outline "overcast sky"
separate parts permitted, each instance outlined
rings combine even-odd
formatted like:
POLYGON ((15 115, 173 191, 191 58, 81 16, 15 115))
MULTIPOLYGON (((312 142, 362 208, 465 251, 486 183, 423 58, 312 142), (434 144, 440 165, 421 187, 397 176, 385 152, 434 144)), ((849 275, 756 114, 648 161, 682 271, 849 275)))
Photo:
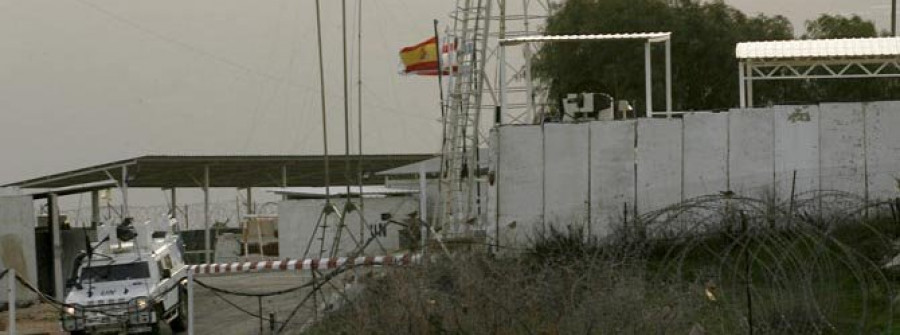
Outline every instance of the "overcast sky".
MULTIPOLYGON (((316 59, 313 0, 0 0, 0 154, 0 184, 132 156, 154 153, 195 153, 199 154, 260 153, 314 154, 322 152, 316 59)), ((446 21, 455 0, 363 0, 363 68, 364 150, 369 153, 438 152, 440 124, 434 79, 398 76, 397 49, 428 37, 434 17, 446 21)), ((844 14, 858 13, 887 30, 889 2, 885 0, 731 0, 727 2, 749 13, 785 14, 801 30, 803 21, 824 12, 844 14)), ((343 153, 343 117, 340 62, 340 1, 324 0, 325 47, 331 149, 333 153, 343 153)), ((356 14, 356 0, 349 0, 351 15, 356 14)))

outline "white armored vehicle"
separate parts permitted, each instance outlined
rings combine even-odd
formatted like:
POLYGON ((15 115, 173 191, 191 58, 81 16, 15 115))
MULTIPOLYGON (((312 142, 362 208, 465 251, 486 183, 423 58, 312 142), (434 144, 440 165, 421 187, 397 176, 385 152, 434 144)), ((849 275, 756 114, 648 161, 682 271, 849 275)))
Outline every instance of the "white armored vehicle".
POLYGON ((127 219, 119 226, 105 225, 98 228, 98 241, 76 258, 71 278, 67 281, 67 293, 61 317, 62 329, 75 334, 105 334, 158 333, 170 326, 176 331, 185 329, 189 320, 186 285, 188 268, 183 259, 183 244, 175 229, 174 220, 166 220, 161 232, 155 232, 152 223, 131 225, 131 220, 127 219))

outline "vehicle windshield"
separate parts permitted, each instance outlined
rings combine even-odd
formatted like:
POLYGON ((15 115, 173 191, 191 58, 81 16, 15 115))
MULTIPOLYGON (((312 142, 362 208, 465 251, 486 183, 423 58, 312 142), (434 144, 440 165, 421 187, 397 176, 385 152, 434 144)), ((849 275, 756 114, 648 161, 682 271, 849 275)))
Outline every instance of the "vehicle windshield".
POLYGON ((147 262, 136 262, 134 263, 93 266, 84 268, 81 273, 81 277, 82 281, 103 282, 118 281, 149 278, 150 276, 147 262))

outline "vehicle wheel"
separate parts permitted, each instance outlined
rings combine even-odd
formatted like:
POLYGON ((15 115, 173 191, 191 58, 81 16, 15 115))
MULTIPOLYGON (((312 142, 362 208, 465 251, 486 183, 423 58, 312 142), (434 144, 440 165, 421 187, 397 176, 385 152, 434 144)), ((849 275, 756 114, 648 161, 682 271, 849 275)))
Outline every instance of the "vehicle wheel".
POLYGON ((170 323, 172 330, 177 331, 175 332, 187 330, 188 326, 189 319, 188 310, 187 295, 186 288, 180 285, 178 289, 179 299, 179 304, 177 308, 177 317, 170 323))
POLYGON ((172 335, 173 333, 172 328, 170 328, 168 324, 162 320, 161 320, 157 322, 157 323, 152 329, 151 334, 156 335, 172 335))

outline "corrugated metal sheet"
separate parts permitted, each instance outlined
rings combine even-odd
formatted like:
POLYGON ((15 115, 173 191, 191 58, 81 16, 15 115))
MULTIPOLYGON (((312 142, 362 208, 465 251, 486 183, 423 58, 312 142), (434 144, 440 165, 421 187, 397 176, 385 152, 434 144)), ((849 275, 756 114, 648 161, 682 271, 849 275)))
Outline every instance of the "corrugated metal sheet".
MULTIPOLYGON (((197 188, 205 172, 205 167, 209 167, 210 187, 277 187, 284 183, 281 179, 283 168, 287 169, 287 186, 324 186, 325 172, 322 155, 147 155, 93 166, 8 184, 2 186, 26 189, 49 189, 69 187, 85 184, 108 181, 110 177, 107 172, 111 172, 114 178, 121 179, 121 169, 128 169, 129 187, 148 188, 197 188)), ((333 182, 344 181, 343 175, 355 176, 358 168, 363 171, 363 184, 373 185, 382 184, 384 179, 375 177, 374 173, 422 161, 434 157, 434 154, 381 154, 346 157, 342 155, 330 156, 329 172, 333 182), (346 162, 349 158, 350 171, 345 171, 346 162)))
POLYGON ((502 39, 499 44, 506 45, 510 45, 533 42, 570 41, 609 40, 633 40, 637 39, 642 40, 663 41, 668 39, 672 36, 670 32, 651 32, 647 33, 632 33, 610 34, 569 35, 529 36, 502 39))
MULTIPOLYGON (((316 198, 324 198, 326 194, 324 187, 289 187, 287 188, 272 188, 268 190, 274 193, 291 197, 316 198)), ((416 194, 420 191, 412 189, 392 188, 381 186, 363 186, 362 195, 367 196, 382 196, 403 195, 416 194)), ((331 186, 328 189, 331 196, 336 197, 348 195, 346 186, 331 186)), ((357 196, 361 194, 358 186, 350 186, 350 195, 357 196)))
POLYGON ((900 56, 900 38, 896 37, 878 38, 835 39, 817 40, 800 40, 780 41, 748 42, 738 43, 736 47, 736 55, 738 59, 796 59, 829 58, 863 57, 867 58, 876 57, 889 57, 900 56))
MULTIPOLYGON (((436 174, 440 173, 440 167, 441 157, 439 156, 424 161, 402 166, 388 170, 378 172, 376 175, 383 176, 418 175, 423 164, 424 165, 426 174, 436 174)), ((489 163, 489 153, 487 149, 481 148, 478 154, 479 165, 485 170, 489 163)))

